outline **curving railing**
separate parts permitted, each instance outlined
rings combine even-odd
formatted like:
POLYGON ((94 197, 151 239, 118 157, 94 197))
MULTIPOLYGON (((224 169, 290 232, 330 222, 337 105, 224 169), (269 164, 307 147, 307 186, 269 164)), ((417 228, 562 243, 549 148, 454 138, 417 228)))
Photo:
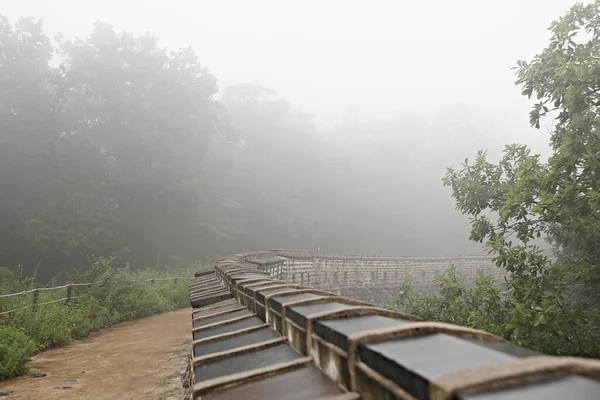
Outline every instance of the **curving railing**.
POLYGON ((219 261, 212 267, 199 271, 188 285, 192 307, 192 328, 193 344, 191 364, 194 399, 387 399, 470 400, 559 399, 585 400, 600 399, 600 360, 545 356, 511 344, 489 333, 464 327, 422 320, 414 316, 382 309, 362 301, 347 298, 309 286, 272 277, 274 257, 282 257, 282 252, 255 252, 231 256, 219 261))

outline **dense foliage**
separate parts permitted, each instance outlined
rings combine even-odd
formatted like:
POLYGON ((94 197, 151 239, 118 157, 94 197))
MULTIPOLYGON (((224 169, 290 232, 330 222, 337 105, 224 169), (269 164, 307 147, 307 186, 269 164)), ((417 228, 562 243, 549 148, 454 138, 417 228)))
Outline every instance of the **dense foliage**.
MULTIPOLYGON (((26 372, 25 362, 36 352, 51 347, 65 344, 71 340, 83 337, 98 329, 114 325, 123 321, 146 316, 187 306, 189 302, 186 280, 156 280, 153 285, 146 279, 173 276, 190 277, 197 268, 173 268, 167 272, 154 269, 141 270, 133 272, 127 268, 115 268, 110 259, 97 259, 92 262, 90 268, 84 272, 69 278, 69 282, 99 282, 95 285, 88 287, 73 287, 72 297, 78 297, 67 304, 63 302, 39 306, 35 309, 29 308, 0 317, 0 380, 26 372)), ((11 293, 31 289, 34 280, 31 276, 24 279, 17 273, 0 270, 0 294, 11 293)), ((33 304, 32 294, 0 300, 0 312, 33 304)), ((57 291, 46 291, 39 294, 38 303, 55 300, 65 297, 64 289, 57 291)), ((53 286, 56 280, 52 280, 48 286, 53 286)))
POLYGON ((443 183, 451 188, 458 209, 471 217, 471 240, 484 244, 495 257, 496 264, 508 272, 508 281, 502 289, 493 289, 482 276, 473 289, 466 289, 454 270, 439 278, 440 296, 418 297, 405 287, 401 301, 410 312, 425 313, 432 318, 461 323, 490 330, 518 343, 550 353, 600 357, 600 107, 600 1, 586 5, 577 4, 563 17, 551 25, 552 36, 549 45, 530 62, 519 61, 517 70, 518 80, 525 96, 537 98, 530 115, 531 124, 539 129, 544 117, 552 116, 554 123, 550 131, 550 143, 553 153, 546 164, 525 146, 516 144, 507 146, 499 164, 490 163, 485 152, 480 152, 473 163, 465 162, 460 170, 449 169, 443 183), (538 238, 546 239, 552 246, 552 254, 540 250, 538 238), (482 320, 479 315, 483 309, 488 317, 482 320))
POLYGON ((467 287, 464 277, 455 266, 451 266, 442 274, 434 278, 434 282, 438 290, 437 294, 418 294, 406 281, 401 288, 398 298, 392 306, 414 315, 418 315, 427 320, 436 320, 459 325, 474 327, 511 339, 505 333, 504 328, 507 317, 507 309, 503 304, 506 297, 505 289, 490 276, 479 273, 471 287, 467 287))

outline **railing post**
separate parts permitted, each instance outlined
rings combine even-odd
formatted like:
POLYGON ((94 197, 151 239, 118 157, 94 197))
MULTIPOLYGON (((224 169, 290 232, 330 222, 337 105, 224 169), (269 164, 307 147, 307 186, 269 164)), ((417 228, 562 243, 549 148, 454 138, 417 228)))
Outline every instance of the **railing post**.
POLYGON ((39 296, 39 290, 36 288, 33 292, 33 298, 32 311, 37 311, 37 307, 39 296))
POLYGON ((72 286, 70 283, 67 287, 66 303, 69 303, 71 299, 72 295, 72 286))

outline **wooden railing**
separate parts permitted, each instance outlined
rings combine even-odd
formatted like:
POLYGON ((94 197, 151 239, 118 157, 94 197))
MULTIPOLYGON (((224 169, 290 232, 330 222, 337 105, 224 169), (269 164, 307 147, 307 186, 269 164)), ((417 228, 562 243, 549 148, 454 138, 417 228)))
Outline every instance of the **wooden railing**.
MULTIPOLYGON (((86 287, 103 284, 105 281, 95 281, 97 282, 79 283, 71 283, 59 286, 34 288, 29 290, 6 294, 0 294, 0 310, 2 310, 2 303, 3 299, 14 298, 31 294, 33 295, 32 303, 24 306, 4 311, 0 311, 0 316, 7 315, 19 311, 31 308, 32 310, 36 310, 38 306, 40 306, 63 302, 68 303, 72 300, 79 298, 81 296, 73 296, 73 287, 86 287), (39 296, 41 292, 46 292, 62 290, 62 289, 66 289, 65 297, 39 303, 39 296)), ((153 287, 156 281, 173 281, 174 286, 181 282, 185 282, 192 277, 167 277, 165 278, 153 278, 141 280, 129 280, 126 282, 131 282, 140 283, 149 282, 153 287)))
POLYGON ((600 360, 545 356, 510 343, 490 333, 460 326, 423 320, 418 317, 379 308, 367 303, 271 276, 273 263, 261 260, 252 253, 234 255, 218 261, 213 268, 198 271, 188 287, 192 308, 192 357, 190 366, 194 400, 236 399, 241 398, 282 399, 289 398, 363 400, 395 399, 408 400, 470 400, 493 399, 596 400, 600 398, 600 360))

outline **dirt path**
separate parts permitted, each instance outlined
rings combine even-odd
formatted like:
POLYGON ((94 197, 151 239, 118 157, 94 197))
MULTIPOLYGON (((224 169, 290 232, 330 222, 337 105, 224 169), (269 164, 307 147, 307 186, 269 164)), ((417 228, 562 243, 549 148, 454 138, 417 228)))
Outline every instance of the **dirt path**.
POLYGON ((0 391, 14 391, 11 395, 0 399, 28 400, 41 399, 49 400, 60 399, 68 400, 91 399, 97 400, 110 399, 140 399, 183 400, 186 396, 186 390, 182 386, 182 377, 188 362, 187 358, 191 351, 191 309, 183 309, 122 324, 93 334, 90 338, 75 342, 65 347, 46 351, 35 356, 29 364, 31 371, 44 371, 48 376, 37 378, 28 376, 16 378, 0 383, 0 391))

